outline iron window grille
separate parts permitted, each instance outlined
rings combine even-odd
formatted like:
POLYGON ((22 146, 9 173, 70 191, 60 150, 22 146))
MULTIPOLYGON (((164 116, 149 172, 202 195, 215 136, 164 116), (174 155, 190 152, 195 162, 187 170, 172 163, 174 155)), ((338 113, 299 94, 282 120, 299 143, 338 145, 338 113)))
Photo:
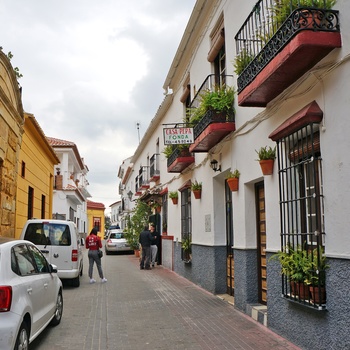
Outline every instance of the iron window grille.
POLYGON ((303 272, 293 271, 282 275, 282 296, 293 301, 321 310, 326 308, 325 299, 321 299, 321 294, 325 289, 324 241, 325 232, 324 225, 324 214, 322 168, 322 162, 320 146, 319 123, 311 123, 277 141, 280 199, 281 237, 281 251, 293 256, 294 252, 301 259, 305 259, 303 272), (310 286, 319 288, 317 293, 319 298, 312 296, 310 286))
MULTIPOLYGON (((185 188, 181 193, 181 236, 182 242, 186 241, 187 240, 192 241, 192 230, 191 207, 191 192, 190 188, 185 188)), ((182 247, 181 252, 181 259, 184 261, 190 261, 191 259, 190 252, 185 250, 182 247)))

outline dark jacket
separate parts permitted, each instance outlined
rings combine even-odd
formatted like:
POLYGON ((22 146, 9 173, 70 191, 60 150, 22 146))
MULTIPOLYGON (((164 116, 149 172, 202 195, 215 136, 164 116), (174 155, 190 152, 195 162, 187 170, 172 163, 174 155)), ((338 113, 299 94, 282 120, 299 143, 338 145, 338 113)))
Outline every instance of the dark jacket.
POLYGON ((145 230, 140 233, 139 242, 140 243, 142 247, 150 247, 151 243, 154 239, 150 232, 145 230))
POLYGON ((154 239, 151 243, 151 245, 155 245, 159 246, 160 242, 160 236, 159 232, 155 231, 153 232, 151 232, 151 234, 154 238, 154 239))

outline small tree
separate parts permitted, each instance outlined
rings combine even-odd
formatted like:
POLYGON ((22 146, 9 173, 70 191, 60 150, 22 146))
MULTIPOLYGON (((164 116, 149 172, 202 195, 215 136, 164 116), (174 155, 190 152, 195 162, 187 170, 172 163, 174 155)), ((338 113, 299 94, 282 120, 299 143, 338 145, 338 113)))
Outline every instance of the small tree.
POLYGON ((148 225, 149 221, 149 217, 152 213, 151 207, 146 203, 138 199, 136 205, 132 212, 131 218, 129 220, 126 234, 126 238, 130 246, 132 246, 135 250, 139 244, 139 235, 144 230, 144 226, 148 225))

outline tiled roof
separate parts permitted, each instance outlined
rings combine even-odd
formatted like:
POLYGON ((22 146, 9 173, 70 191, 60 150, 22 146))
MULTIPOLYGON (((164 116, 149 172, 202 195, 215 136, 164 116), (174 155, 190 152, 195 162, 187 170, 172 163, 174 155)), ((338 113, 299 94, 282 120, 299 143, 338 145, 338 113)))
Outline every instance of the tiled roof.
POLYGON ((105 205, 102 203, 95 202, 89 201, 87 201, 87 205, 88 209, 105 209, 105 205))
POLYGON ((51 146, 75 146, 75 143, 73 142, 59 139, 50 137, 46 137, 46 138, 51 146))

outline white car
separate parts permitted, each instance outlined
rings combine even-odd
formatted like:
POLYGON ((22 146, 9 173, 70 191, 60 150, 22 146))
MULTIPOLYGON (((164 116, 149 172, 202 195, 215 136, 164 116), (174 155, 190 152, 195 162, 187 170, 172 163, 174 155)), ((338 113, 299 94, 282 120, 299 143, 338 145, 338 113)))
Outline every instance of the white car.
POLYGON ((62 283, 57 274, 57 268, 47 262, 44 256, 36 246, 30 242, 22 240, 15 240, 11 238, 0 237, 0 350, 11 350, 28 349, 30 343, 50 324, 54 326, 59 324, 61 320, 63 309, 62 283))
POLYGON ((132 248, 128 243, 124 235, 126 234, 121 230, 119 229, 111 229, 109 233, 106 240, 105 247, 105 251, 107 255, 111 253, 112 252, 133 252, 132 248))
POLYGON ((75 287, 79 287, 80 283, 80 276, 82 276, 83 270, 83 252, 84 242, 83 238, 80 238, 74 222, 64 220, 42 219, 29 219, 23 227, 20 238, 26 240, 30 241, 36 245, 41 251, 49 262, 57 266, 58 270, 58 276, 63 280, 70 280, 75 287))

